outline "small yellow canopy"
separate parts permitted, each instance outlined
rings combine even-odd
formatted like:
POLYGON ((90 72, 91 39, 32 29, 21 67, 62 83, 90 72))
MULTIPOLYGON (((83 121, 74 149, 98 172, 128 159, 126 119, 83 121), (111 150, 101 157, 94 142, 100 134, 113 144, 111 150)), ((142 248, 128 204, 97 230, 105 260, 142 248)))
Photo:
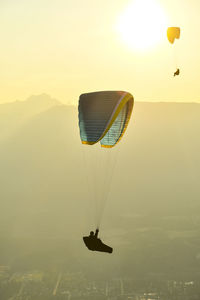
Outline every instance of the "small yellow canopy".
POLYGON ((167 30, 167 37, 170 43, 173 44, 175 40, 175 39, 179 39, 180 35, 180 28, 178 27, 169 27, 167 30))

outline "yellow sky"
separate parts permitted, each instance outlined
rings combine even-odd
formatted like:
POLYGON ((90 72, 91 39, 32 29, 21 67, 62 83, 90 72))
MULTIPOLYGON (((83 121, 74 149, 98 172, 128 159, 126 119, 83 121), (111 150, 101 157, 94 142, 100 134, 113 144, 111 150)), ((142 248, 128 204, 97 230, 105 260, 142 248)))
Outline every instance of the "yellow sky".
POLYGON ((140 52, 132 49, 122 41, 116 25, 121 15, 129 4, 134 1, 122 0, 41 0, 0 0, 0 18, 1 22, 0 31, 0 103, 18 99, 23 100, 32 94, 47 93, 65 103, 77 103, 79 95, 84 92, 99 90, 126 90, 133 94, 136 101, 182 101, 191 102, 200 100, 200 20, 199 16, 200 6, 199 0, 155 0, 162 8, 167 18, 168 26, 181 26, 181 37, 176 46, 176 58, 181 71, 180 77, 172 78, 175 66, 171 46, 166 39, 166 32, 163 32, 163 39, 153 48, 147 51, 140 52))

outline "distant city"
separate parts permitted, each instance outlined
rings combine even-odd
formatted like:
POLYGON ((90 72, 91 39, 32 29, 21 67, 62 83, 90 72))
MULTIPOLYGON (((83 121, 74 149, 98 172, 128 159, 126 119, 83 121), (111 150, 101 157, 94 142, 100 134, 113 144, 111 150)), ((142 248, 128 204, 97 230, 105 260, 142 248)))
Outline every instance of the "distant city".
POLYGON ((114 278, 107 280, 98 279, 93 280, 85 275, 81 272, 62 272, 52 271, 50 272, 38 270, 32 270, 24 272, 13 272, 9 266, 0 266, 0 299, 3 300, 59 300, 114 300, 193 300, 199 300, 200 290, 200 282, 190 281, 185 282, 181 281, 175 281, 171 280, 165 281, 160 280, 150 281, 140 279, 126 278, 114 278))

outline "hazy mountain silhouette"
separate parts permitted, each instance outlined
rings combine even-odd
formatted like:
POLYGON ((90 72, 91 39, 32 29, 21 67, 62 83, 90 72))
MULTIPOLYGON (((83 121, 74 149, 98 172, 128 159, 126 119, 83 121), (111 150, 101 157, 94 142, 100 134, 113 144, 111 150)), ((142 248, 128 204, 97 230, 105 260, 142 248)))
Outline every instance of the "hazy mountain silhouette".
POLYGON ((55 99, 51 97, 46 94, 43 94, 39 95, 33 95, 29 97, 26 101, 19 101, 11 102, 3 104, 0 104, 0 141, 2 140, 1 139, 5 138, 11 134, 25 122, 33 116, 52 107, 56 105, 61 105, 61 103, 55 99))
MULTIPOLYGON (((1 206, 4 218, 9 217, 5 221, 11 228, 12 234, 17 234, 18 228, 22 235, 29 222, 31 228, 33 228, 37 237, 39 230, 42 235, 46 235, 47 231, 42 232, 39 222, 48 228, 48 222, 53 220, 57 223, 59 216, 55 218, 57 202, 59 203, 63 202, 66 210, 66 199, 69 195, 67 188, 68 176, 69 167, 75 166, 74 159, 74 151, 72 145, 75 130, 78 132, 74 125, 72 129, 72 120, 75 116, 75 108, 65 106, 45 95, 43 100, 42 95, 38 97, 30 97, 27 102, 20 103, 20 111, 23 111, 23 116, 25 121, 22 126, 21 120, 14 120, 15 126, 9 126, 15 129, 9 131, 10 137, 1 142, 0 156, 1 172, 0 176, 2 185, 0 190, 1 206), (71 140, 67 137, 72 136, 71 140), (49 189, 50 185, 54 188, 49 189), (47 222, 44 221, 47 216, 47 222), (30 109, 34 107, 33 111, 30 109)), ((12 115, 15 111, 10 103, 9 115, 10 123, 12 123, 12 115)), ((74 193, 70 193, 70 199, 73 201, 74 193)), ((29 234, 34 234, 29 227, 29 234)), ((17 103, 12 104, 19 109, 17 103)), ((7 226, 0 226, 5 230, 7 226)), ((51 232, 51 225, 48 231, 51 232)), ((56 226, 53 222, 52 226, 56 226)))
MULTIPOLYGON (((199 262, 200 244, 199 239, 200 229, 200 206, 199 197, 200 187, 198 181, 200 173, 200 143, 199 139, 200 123, 200 104, 176 103, 136 103, 133 112, 133 117, 126 134, 119 145, 119 155, 111 187, 110 197, 105 211, 102 236, 116 249, 117 254, 121 257, 121 268, 129 266, 128 257, 132 256, 132 266, 142 272, 147 268, 159 273, 162 268, 160 264, 155 265, 155 261, 166 262, 165 268, 173 268, 173 255, 178 255, 177 262, 178 267, 187 268, 189 264, 195 268, 199 262), (187 257, 186 253, 190 253, 187 265, 184 261, 187 257), (146 256, 151 260, 146 262, 146 256)), ((79 136, 77 107, 64 105, 46 95, 32 97, 22 103, 16 102, 0 106, 0 116, 4 114, 4 120, 1 124, 0 138, 1 142, 0 153, 0 180, 1 184, 0 195, 0 237, 27 238, 36 239, 51 238, 56 239, 63 238, 79 240, 82 233, 89 229, 87 222, 88 213, 87 196, 85 189, 83 158, 81 151, 82 147, 79 136), (7 138, 2 138, 7 132, 7 138)), ((80 238, 79 249, 81 244, 80 238)))

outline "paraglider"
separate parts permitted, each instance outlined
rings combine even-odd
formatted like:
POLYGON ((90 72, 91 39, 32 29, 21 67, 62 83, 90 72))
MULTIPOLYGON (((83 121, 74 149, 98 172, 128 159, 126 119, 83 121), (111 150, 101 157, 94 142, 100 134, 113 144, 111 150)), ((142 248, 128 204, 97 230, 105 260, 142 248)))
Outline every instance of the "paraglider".
MULTIPOLYGON (((178 27, 169 27, 167 30, 167 35, 168 41, 172 44, 174 44, 176 39, 179 39, 180 37, 180 28, 178 27)), ((177 70, 174 72, 174 76, 176 76, 180 74, 180 71, 178 67, 177 70)))
POLYGON ((178 69, 174 72, 174 76, 176 76, 180 74, 180 70, 178 69))
POLYGON ((180 37, 180 28, 178 27, 169 27, 167 30, 167 35, 168 41, 172 44, 174 43, 175 39, 179 39, 180 37))
POLYGON ((99 230, 97 228, 95 233, 95 235, 93 231, 91 231, 89 236, 87 236, 83 237, 83 240, 87 248, 92 251, 96 251, 108 253, 112 253, 113 251, 114 250, 110 247, 106 245, 98 238, 98 234, 99 230))
POLYGON ((88 189, 93 191, 92 200, 96 209, 95 216, 95 225, 97 229, 95 235, 93 231, 89 236, 82 237, 87 248, 92 251, 96 251, 112 253, 112 248, 104 244, 98 237, 99 228, 106 200, 108 196, 109 187, 115 165, 115 160, 113 159, 114 153, 112 149, 117 145, 122 138, 126 130, 131 117, 134 101, 133 97, 130 93, 122 91, 102 91, 82 94, 79 99, 79 120, 80 138, 84 148, 87 148, 84 146, 93 146, 85 149, 86 156, 89 153, 88 161, 90 165, 88 172, 85 167, 85 177, 88 177, 88 189), (92 153, 96 156, 94 161, 92 161, 92 153), (88 150, 94 149, 93 153, 88 150), (97 147, 100 143, 101 148, 97 147), (99 149, 104 149, 103 151, 99 151, 99 149))
POLYGON ((94 145, 100 141, 101 147, 108 148, 112 148, 119 142, 127 128, 131 115, 133 107, 133 96, 129 93, 121 91, 104 91, 100 92, 97 92, 82 94, 79 99, 79 119, 80 137, 83 144, 90 145, 94 145))

